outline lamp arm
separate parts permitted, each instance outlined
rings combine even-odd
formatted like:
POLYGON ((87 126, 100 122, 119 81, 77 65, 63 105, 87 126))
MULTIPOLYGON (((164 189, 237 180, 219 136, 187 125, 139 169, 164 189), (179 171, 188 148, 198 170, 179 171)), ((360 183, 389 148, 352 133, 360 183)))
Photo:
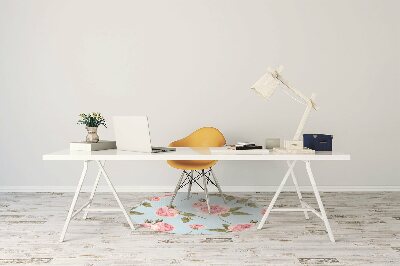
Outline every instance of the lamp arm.
POLYGON ((311 99, 307 99, 307 105, 302 117, 299 124, 295 134, 293 138, 293 140, 300 140, 300 137, 302 133, 307 120, 309 115, 312 108, 314 108, 314 101, 316 97, 317 96, 313 93, 310 98, 311 99))
POLYGON ((283 79, 281 75, 278 75, 276 78, 286 87, 290 90, 296 95, 304 101, 303 105, 304 104, 309 104, 307 103, 311 100, 308 97, 303 94, 298 90, 292 87, 283 79))
POLYGON ((296 101, 298 102, 306 105, 306 108, 301 119, 295 134, 293 138, 293 140, 300 140, 301 135, 303 131, 304 127, 310 113, 311 109, 313 109, 317 110, 317 105, 316 107, 315 101, 316 95, 313 93, 310 98, 306 97, 306 96, 296 89, 291 87, 283 78, 280 74, 282 71, 282 67, 279 67, 277 70, 273 71, 273 70, 269 71, 272 76, 279 81, 294 94, 298 97, 297 98, 287 93, 290 96, 296 101))

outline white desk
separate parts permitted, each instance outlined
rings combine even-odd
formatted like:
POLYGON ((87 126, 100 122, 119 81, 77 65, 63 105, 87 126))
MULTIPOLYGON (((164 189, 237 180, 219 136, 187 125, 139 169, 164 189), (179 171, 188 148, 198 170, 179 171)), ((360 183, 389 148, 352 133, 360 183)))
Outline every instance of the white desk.
POLYGON ((341 153, 331 152, 316 152, 316 154, 278 154, 274 153, 264 154, 235 154, 235 152, 223 154, 219 153, 214 153, 215 148, 210 149, 206 148, 177 148, 176 152, 160 153, 156 153, 152 154, 114 150, 109 150, 89 152, 80 152, 65 150, 43 155, 43 160, 79 161, 83 161, 83 169, 61 234, 60 241, 63 241, 71 219, 83 210, 84 212, 83 218, 85 220, 89 211, 121 211, 124 215, 132 230, 135 229, 105 169, 105 161, 145 161, 152 160, 156 161, 175 160, 210 160, 231 161, 235 160, 246 161, 286 161, 288 169, 264 215, 258 225, 258 229, 262 228, 271 211, 300 211, 304 212, 305 218, 308 219, 308 212, 312 212, 323 220, 331 241, 335 242, 315 181, 311 168, 311 161, 327 161, 350 160, 350 155, 341 153), (305 165, 320 211, 318 212, 303 200, 294 173, 293 168, 298 161, 303 161, 305 165), (119 206, 119 209, 96 209, 90 208, 99 180, 102 175, 104 177, 112 192, 119 206), (295 185, 301 208, 272 208, 290 175, 295 185), (88 165, 93 160, 97 165, 99 170, 90 196, 88 202, 75 211, 75 206, 84 180, 86 176, 88 165))

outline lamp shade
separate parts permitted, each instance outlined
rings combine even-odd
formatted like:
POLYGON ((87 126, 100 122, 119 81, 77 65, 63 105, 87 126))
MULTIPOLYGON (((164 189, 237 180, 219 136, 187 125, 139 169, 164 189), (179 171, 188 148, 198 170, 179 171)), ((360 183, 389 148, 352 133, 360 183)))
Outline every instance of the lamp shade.
POLYGON ((282 67, 280 67, 276 70, 274 70, 268 69, 267 73, 264 74, 251 88, 251 89, 255 90, 258 94, 267 99, 272 96, 272 95, 277 87, 281 84, 281 82, 277 77, 280 73, 282 71, 282 67))
POLYGON ((283 66, 279 66, 278 68, 274 69, 268 68, 268 71, 250 88, 255 90, 258 94, 267 99, 272 96, 273 93, 278 86, 283 85, 281 87, 286 94, 294 100, 302 104, 306 105, 311 102, 314 109, 318 109, 312 99, 308 98, 299 91, 289 85, 287 81, 284 80, 281 74, 283 70, 283 66))

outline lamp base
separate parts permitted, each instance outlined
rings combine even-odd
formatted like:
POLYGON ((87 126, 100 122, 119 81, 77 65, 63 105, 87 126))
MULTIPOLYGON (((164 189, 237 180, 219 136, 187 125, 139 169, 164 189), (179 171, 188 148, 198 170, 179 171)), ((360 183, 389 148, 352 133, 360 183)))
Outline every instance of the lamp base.
POLYGON ((299 149, 295 149, 277 148, 273 148, 273 152, 275 153, 284 154, 315 154, 315 151, 307 148, 299 149))

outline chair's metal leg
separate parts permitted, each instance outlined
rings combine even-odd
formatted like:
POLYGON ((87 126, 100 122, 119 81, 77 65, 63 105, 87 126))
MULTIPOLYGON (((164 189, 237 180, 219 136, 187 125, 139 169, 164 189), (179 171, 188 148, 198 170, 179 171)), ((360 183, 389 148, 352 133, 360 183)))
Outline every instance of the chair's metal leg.
POLYGON ((183 171, 181 176, 178 182, 174 191, 174 193, 172 197, 169 205, 170 205, 171 208, 172 206, 172 204, 175 198, 178 191, 183 178, 185 174, 185 171, 183 171))
POLYGON ((335 241, 329 222, 319 193, 311 168, 310 163, 310 161, 306 161, 306 169, 315 195, 320 211, 322 216, 322 220, 324 221, 325 226, 328 233, 329 238, 331 242, 335 242, 335 241))
POLYGON ((96 161, 96 162, 104 177, 113 194, 113 195, 117 202, 119 207, 123 213, 132 231, 135 230, 134 226, 122 203, 120 200, 118 195, 112 183, 103 167, 103 166, 100 161, 96 161))
POLYGON ((211 167, 210 166, 210 171, 216 185, 222 199, 223 199, 224 203, 226 203, 226 201, 221 188, 218 181, 216 176, 213 171, 211 167))
POLYGON ((80 179, 77 186, 76 191, 73 198, 67 217, 62 231, 61 233, 60 240, 58 241, 62 242, 64 241, 65 235, 73 213, 79 194, 84 180, 87 172, 88 165, 88 161, 84 161, 83 169, 81 175, 80 179))
MULTIPOLYGON (((95 181, 91 194, 89 198, 89 203, 85 210, 83 217, 83 219, 86 219, 88 214, 88 210, 91 206, 91 204, 93 200, 100 178, 101 174, 101 170, 98 170, 98 173, 96 178, 95 181)), ((103 164, 103 168, 105 164, 105 161, 103 161, 102 166, 103 164)))
POLYGON ((210 214, 210 208, 208 195, 207 182, 207 177, 206 177, 204 169, 202 171, 202 176, 203 180, 204 190, 206 198, 207 208, 208 206, 208 211, 210 214))
POLYGON ((193 171, 194 173, 193 169, 190 174, 189 179, 190 180, 188 186, 188 190, 187 199, 191 198, 190 197, 191 190, 193 181, 193 171))
MULTIPOLYGON (((306 207, 303 202, 302 199, 302 195, 299 188, 297 181, 297 179, 294 173, 294 171, 292 168, 291 174, 292 180, 295 186, 298 197, 302 208, 304 209, 306 209, 306 207)), ((305 210, 304 211, 305 219, 309 220, 308 212, 305 210)), ((291 162, 287 161, 288 167, 290 167, 290 163, 291 162)))
POLYGON ((202 176, 201 172, 200 172, 196 170, 194 170, 193 173, 194 174, 193 176, 193 180, 192 178, 193 183, 196 183, 203 191, 204 189, 200 184, 198 181, 202 176), (197 174, 196 178, 194 175, 197 174))
POLYGON ((257 229, 262 229, 262 228, 272 209, 276 201, 286 182, 294 166, 296 161, 295 161, 291 164, 290 164, 289 168, 284 177, 269 205, 265 213, 262 218, 257 227, 257 229))

